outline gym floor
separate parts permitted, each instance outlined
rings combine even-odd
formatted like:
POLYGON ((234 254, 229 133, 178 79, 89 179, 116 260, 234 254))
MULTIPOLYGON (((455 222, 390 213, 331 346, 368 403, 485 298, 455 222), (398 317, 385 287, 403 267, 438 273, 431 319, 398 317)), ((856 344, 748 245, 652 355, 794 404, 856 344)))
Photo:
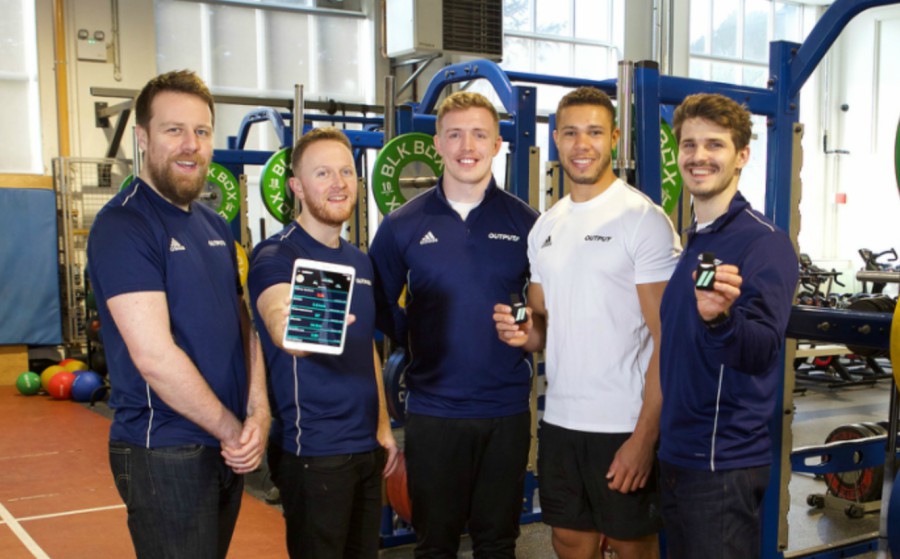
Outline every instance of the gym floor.
MULTIPOLYGON (((0 442, 0 466, 5 474, 0 479, 0 556, 6 559, 49 558, 55 559, 122 558, 133 557, 123 506, 110 477, 107 461, 108 409, 101 403, 92 411, 82 405, 41 396, 23 397, 12 387, 0 387, 0 422, 7 426, 0 442)), ((806 392, 795 395, 794 447, 821 444, 832 430, 847 423, 886 421, 891 384, 885 379, 876 384, 832 389, 823 383, 798 383, 806 392)), ((824 482, 803 474, 793 474, 790 483, 791 500, 788 554, 878 531, 878 513, 867 514, 863 519, 850 519, 840 510, 817 510, 806 505, 806 495, 824 492, 824 482)), ((262 497, 271 484, 263 472, 250 477, 229 558, 285 558, 283 521, 278 507, 266 505, 262 497)), ((540 523, 523 526, 517 556, 522 559, 545 559, 552 556, 548 527, 540 523)), ((413 557, 411 545, 382 550, 382 559, 404 559, 413 557)), ((464 537, 460 558, 472 557, 468 540, 464 537)))

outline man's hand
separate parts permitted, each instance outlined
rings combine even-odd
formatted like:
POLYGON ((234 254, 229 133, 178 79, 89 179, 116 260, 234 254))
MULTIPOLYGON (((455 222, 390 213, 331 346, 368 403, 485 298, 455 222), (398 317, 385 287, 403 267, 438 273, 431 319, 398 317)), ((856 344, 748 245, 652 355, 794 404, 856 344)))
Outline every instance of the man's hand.
POLYGON ((736 299, 737 300, 741 293, 742 278, 739 274, 739 270, 735 265, 723 264, 716 267, 714 289, 710 291, 694 290, 697 300, 698 313, 704 321, 711 321, 723 313, 727 313, 736 299))
POLYGON ((396 442, 390 429, 380 429, 377 437, 379 442, 386 452, 385 466, 383 472, 383 477, 387 479, 396 469, 398 464, 399 450, 396 442))
POLYGON ((252 472, 258 468, 262 460, 266 447, 271 419, 268 413, 258 412, 246 418, 237 446, 226 446, 224 441, 221 452, 226 464, 237 474, 244 474, 252 472))
POLYGON ((654 443, 646 443, 637 439, 633 434, 619 448, 607 473, 608 487, 612 490, 622 493, 629 493, 644 487, 652 470, 654 455, 654 443))
POLYGON ((500 340, 513 347, 521 347, 527 342, 530 333, 533 327, 532 312, 531 308, 526 307, 526 312, 529 319, 525 322, 517 325, 512 314, 512 307, 505 304, 495 304, 493 318, 495 322, 495 326, 500 340))

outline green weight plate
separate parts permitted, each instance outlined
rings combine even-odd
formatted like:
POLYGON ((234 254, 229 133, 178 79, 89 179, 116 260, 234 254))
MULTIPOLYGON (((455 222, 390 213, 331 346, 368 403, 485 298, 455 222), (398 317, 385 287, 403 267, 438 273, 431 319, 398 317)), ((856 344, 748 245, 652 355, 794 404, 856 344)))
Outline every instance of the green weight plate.
POLYGON ((214 210, 229 223, 237 216, 240 209, 240 201, 239 196, 240 192, 239 185, 233 174, 226 167, 211 161, 207 175, 206 187, 201 196, 201 201, 214 210))
POLYGON ((676 207, 682 191, 682 179, 678 167, 678 146, 673 132, 665 121, 661 119, 660 126, 661 195, 662 207, 666 213, 670 214, 676 207))
POLYGON ((437 176, 441 175, 443 168, 443 164, 440 156, 434 148, 433 137, 423 133, 414 132, 398 136, 389 141, 381 150, 375 160, 371 182, 375 202, 382 214, 386 215, 404 204, 406 200, 400 188, 400 179, 403 169, 408 165, 415 162, 422 163, 437 176))
POLYGON ((276 219, 283 224, 289 223, 293 218, 293 211, 294 203, 293 194, 288 186, 288 179, 293 176, 290 165, 291 147, 286 147, 273 154, 265 164, 260 179, 261 196, 268 212, 276 219))
MULTIPOLYGON (((200 195, 199 201, 217 213, 229 223, 238 215, 240 207, 239 196, 239 185, 233 174, 226 167, 211 161, 208 171, 206 183, 200 195)), ((133 181, 133 175, 128 175, 119 187, 121 191, 133 181)))
MULTIPOLYGON (((660 120, 660 152, 661 204, 666 213, 670 214, 676 207, 682 191, 682 178, 677 165, 678 153, 677 142, 671 128, 665 120, 660 120)), ((613 146, 611 157, 614 162, 617 157, 617 146, 613 146)))

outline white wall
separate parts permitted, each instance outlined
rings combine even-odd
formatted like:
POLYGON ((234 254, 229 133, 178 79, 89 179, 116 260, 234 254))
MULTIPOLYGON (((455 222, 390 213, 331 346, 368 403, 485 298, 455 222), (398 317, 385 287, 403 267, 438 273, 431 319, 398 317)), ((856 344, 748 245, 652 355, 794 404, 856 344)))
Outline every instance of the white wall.
POLYGON ((896 68, 896 56, 900 49, 900 5, 866 11, 856 17, 847 27, 834 47, 828 104, 823 119, 829 123, 829 149, 849 150, 847 155, 833 154, 824 156, 826 165, 819 209, 823 216, 823 242, 812 258, 831 259, 838 268, 842 264, 852 273, 863 265, 857 253, 858 249, 865 247, 877 252, 900 245, 900 198, 894 171, 894 138, 900 116, 900 81, 896 68), (836 193, 846 194, 847 204, 835 204, 836 193), (843 104, 847 105, 847 111, 840 109, 843 104))
MULTIPOLYGON (((68 119, 70 131, 70 155, 74 157, 104 157, 109 144, 107 137, 113 131, 96 128, 94 103, 101 100, 113 106, 125 99, 93 97, 90 93, 90 87, 140 89, 156 72, 156 47, 153 3, 145 0, 119 0, 119 33, 121 60, 121 79, 117 80, 114 74, 112 50, 108 48, 108 62, 78 61, 77 30, 83 28, 91 31, 100 30, 104 32, 109 45, 113 45, 111 1, 107 0, 70 0, 64 3, 65 34, 68 99, 68 119)), ((57 118, 54 64, 54 34, 52 2, 38 2, 37 7, 40 74, 42 103, 42 119, 45 169, 50 172, 50 159, 59 155, 57 118)), ((132 158, 131 129, 130 124, 118 155, 128 158, 132 158)))

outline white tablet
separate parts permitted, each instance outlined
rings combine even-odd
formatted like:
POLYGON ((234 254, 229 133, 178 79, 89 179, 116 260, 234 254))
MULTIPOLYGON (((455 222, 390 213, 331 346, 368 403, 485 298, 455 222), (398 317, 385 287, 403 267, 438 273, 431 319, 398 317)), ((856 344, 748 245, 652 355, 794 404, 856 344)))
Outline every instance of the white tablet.
POLYGON ((353 286, 355 282, 355 269, 349 266, 303 259, 298 259, 294 261, 291 289, 290 310, 283 339, 284 348, 317 353, 339 354, 343 352, 353 286))

